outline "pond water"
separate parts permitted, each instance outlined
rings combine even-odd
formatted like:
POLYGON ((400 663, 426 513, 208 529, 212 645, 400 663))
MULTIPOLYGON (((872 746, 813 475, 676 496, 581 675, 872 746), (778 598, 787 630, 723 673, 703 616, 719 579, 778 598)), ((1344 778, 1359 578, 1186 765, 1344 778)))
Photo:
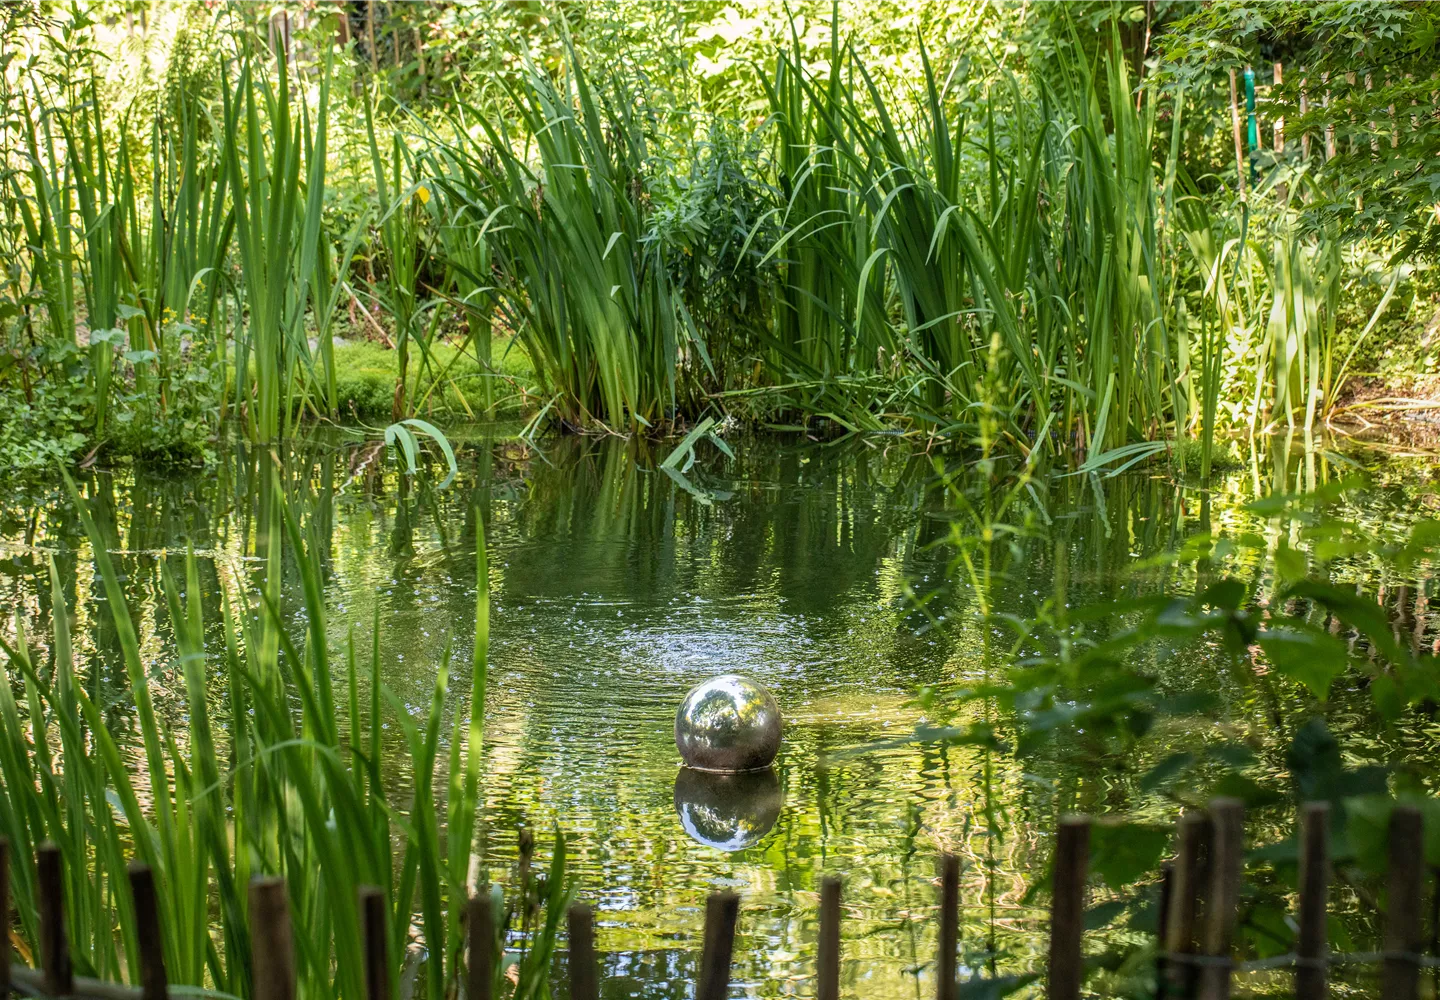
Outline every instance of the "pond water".
MULTIPOLYGON (((918 686, 981 676, 988 666, 974 591, 949 571, 954 504, 937 485, 933 458, 894 439, 737 442, 734 461, 705 451, 683 478, 667 475, 641 446, 616 440, 557 439, 538 447, 491 429, 460 438, 460 477, 443 490, 437 474, 403 477, 378 444, 322 435, 285 449, 278 487, 268 452, 233 446, 207 475, 92 472, 81 483, 126 580, 161 711, 182 711, 157 569, 162 555, 192 546, 219 581, 258 582, 264 548, 261 512, 277 487, 287 492, 321 534, 333 641, 354 629, 365 643, 378 613, 386 683, 418 716, 449 643, 462 670, 473 638, 475 506, 484 511, 490 555, 492 622, 485 806, 490 877, 511 879, 519 825, 533 827, 544 857, 555 824, 568 836, 582 897, 597 905, 606 996, 682 997, 691 993, 705 895, 719 886, 738 889, 743 901, 734 977, 745 995, 810 995, 818 883, 824 873, 844 876, 846 989, 871 998, 929 996, 937 849, 962 856, 962 970, 1008 973, 1040 967, 1045 915, 1024 896, 1048 857, 1050 833, 1060 812, 1149 810, 1166 823, 1174 816, 1102 770, 1065 764, 1034 774, 1001 753, 903 742, 923 716, 910 700, 918 686), (731 784, 680 770, 672 736, 674 710, 689 686, 717 672, 744 672, 771 687, 786 717, 785 741, 772 773, 731 784)), ((1347 501, 1347 516, 1382 538, 1437 510, 1429 461, 1386 461, 1352 448, 1347 455, 1278 455, 1205 488, 1152 474, 1052 478, 1023 500, 1038 526, 988 594, 997 610, 1025 614, 1062 584, 1072 603, 1186 583, 1176 569, 1128 573, 1135 560, 1174 548, 1203 527, 1285 535, 1292 526, 1241 509, 1256 489, 1335 479, 1355 460, 1376 469, 1376 485, 1347 501)), ((124 672, 79 520, 60 490, 11 495, 0 509, 0 572, 11 599, 35 623, 46 619, 46 554, 53 554, 74 609, 79 657, 123 728, 124 672)), ((1419 645, 1436 639, 1425 588, 1358 554, 1341 571, 1380 589, 1419 645)), ((1237 725, 1280 719, 1275 747, 1304 705, 1256 705, 1254 696, 1221 676, 1188 678, 1224 690, 1237 725)), ((1342 693, 1331 700, 1331 722, 1360 742, 1362 711, 1342 693)), ((1182 680, 1204 664, 1163 664, 1182 680)))

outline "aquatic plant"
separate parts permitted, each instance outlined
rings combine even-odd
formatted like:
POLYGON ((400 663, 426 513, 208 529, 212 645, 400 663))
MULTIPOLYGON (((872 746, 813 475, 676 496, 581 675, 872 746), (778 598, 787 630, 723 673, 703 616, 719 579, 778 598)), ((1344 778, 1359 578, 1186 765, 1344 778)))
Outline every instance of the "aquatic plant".
MULTIPOLYGON (((91 514, 70 487, 91 542, 129 684, 123 723, 98 687, 75 671, 71 617, 64 589, 51 559, 50 665, 34 658, 22 615, 4 649, 23 699, 16 701, 10 683, 0 685, 0 769, 7 793, 0 797, 0 832, 12 842, 18 931, 34 952, 38 947, 34 850, 44 839, 58 843, 66 866, 66 912, 77 973, 138 981, 139 963, 133 900, 123 873, 132 852, 156 874, 165 962, 171 982, 250 996, 250 944, 246 920, 246 885, 256 875, 285 875, 296 936, 300 996, 360 998, 366 993, 357 891, 364 884, 381 887, 389 917, 391 981, 398 983, 414 918, 418 920, 426 996, 441 997, 453 988, 463 966, 459 915, 475 884, 489 618, 483 533, 477 536, 475 634, 466 712, 454 720, 448 752, 442 749, 452 660, 448 651, 438 668, 430 705, 416 720, 383 683, 378 612, 368 656, 351 629, 337 664, 332 653, 316 539, 275 488, 260 543, 266 566, 256 597, 192 554, 162 566, 162 581, 184 694, 184 721, 173 720, 155 706, 150 668, 142 658, 125 590, 91 514), (406 802, 397 798, 385 774, 398 746, 381 738, 387 720, 398 720, 414 783, 406 802), (287 566, 298 573, 305 624, 303 635, 290 634, 280 581, 287 566), (219 586, 223 620, 203 621, 202 594, 219 586)), ((557 831, 549 880, 525 883, 518 909, 529 941, 516 995, 543 990, 559 918, 573 891, 564 874, 565 842, 557 831), (545 921, 532 921, 536 906, 544 906, 545 921)), ((508 923, 498 886, 492 897, 498 929, 508 923)))

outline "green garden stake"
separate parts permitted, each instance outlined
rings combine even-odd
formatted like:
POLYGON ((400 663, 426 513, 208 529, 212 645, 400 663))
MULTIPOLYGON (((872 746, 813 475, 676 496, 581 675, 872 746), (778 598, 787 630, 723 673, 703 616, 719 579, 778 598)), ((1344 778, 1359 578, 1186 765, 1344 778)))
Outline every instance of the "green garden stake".
POLYGON ((1257 161, 1259 146, 1258 120, 1256 113, 1255 78, 1253 67, 1247 66, 1244 71, 1244 83, 1247 119, 1247 143, 1252 187, 1258 181, 1257 161))

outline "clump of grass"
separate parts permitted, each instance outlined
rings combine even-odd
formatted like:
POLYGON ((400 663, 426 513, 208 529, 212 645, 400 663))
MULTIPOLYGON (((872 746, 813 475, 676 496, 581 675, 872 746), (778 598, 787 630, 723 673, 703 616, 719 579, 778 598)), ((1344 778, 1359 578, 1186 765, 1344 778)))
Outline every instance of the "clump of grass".
POLYGON ((573 425, 602 424, 616 430, 638 430, 667 420, 674 402, 677 365, 685 348, 705 357, 705 343, 697 337, 650 227, 651 204, 646 189, 650 154, 646 132, 634 108, 635 96, 617 82, 610 91, 594 87, 571 47, 560 80, 528 62, 518 85, 510 91, 511 117, 523 127, 524 136, 515 137, 504 123, 471 108, 452 124, 456 140, 437 160, 437 183, 449 206, 448 217, 483 220, 494 276, 474 273, 472 254, 451 252, 450 266, 474 286, 489 287, 507 328, 515 330, 538 367, 544 391, 554 391, 558 416, 573 425), (486 144, 469 137, 471 122, 485 134, 486 144))

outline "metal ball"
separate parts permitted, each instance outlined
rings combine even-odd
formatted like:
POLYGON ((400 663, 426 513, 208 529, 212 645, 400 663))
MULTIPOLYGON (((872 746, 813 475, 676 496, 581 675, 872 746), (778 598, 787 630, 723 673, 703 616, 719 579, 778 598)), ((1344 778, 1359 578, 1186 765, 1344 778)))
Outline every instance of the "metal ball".
POLYGON ((747 678, 731 674, 712 678, 698 685, 687 694, 676 715, 675 730, 676 745, 686 765, 700 770, 726 772, 754 770, 767 767, 775 757, 781 743, 781 716, 775 699, 763 686, 747 678))
POLYGON ((782 805, 782 790, 773 768, 733 773, 705 772, 686 767, 679 770, 674 789, 674 804, 682 826, 690 837, 702 845, 729 853, 753 846, 772 828, 780 813, 782 805))

